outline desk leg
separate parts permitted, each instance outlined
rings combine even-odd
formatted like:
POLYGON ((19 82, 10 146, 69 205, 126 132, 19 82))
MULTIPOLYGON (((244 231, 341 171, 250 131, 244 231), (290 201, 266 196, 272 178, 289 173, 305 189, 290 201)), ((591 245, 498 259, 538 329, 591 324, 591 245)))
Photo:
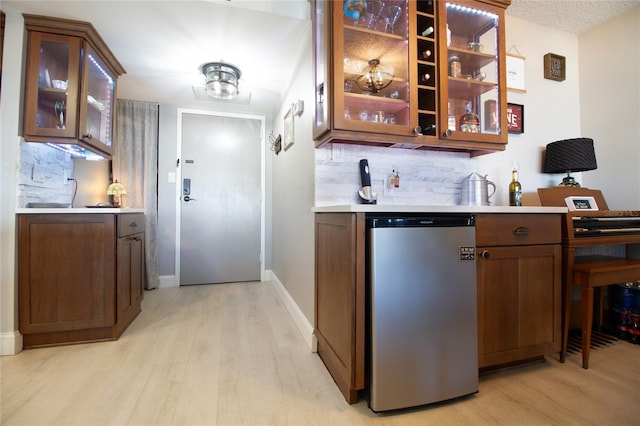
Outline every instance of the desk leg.
POLYGON ((564 291, 563 300, 564 305, 562 311, 562 326, 560 362, 564 364, 568 347, 568 338, 571 313, 571 305, 573 282, 573 270, 575 254, 575 248, 565 248, 563 252, 563 287, 564 291))
POLYGON ((590 287, 582 287, 581 293, 582 301, 581 305, 582 313, 581 311, 582 323, 582 350, 583 368, 588 369, 592 328, 593 320, 593 310, 594 290, 590 287))
POLYGON ((564 315, 562 323, 563 328, 562 341, 560 356, 560 362, 563 363, 565 362, 566 355, 568 348, 568 337, 570 324, 572 295, 572 282, 565 282, 564 306, 563 313, 564 315))

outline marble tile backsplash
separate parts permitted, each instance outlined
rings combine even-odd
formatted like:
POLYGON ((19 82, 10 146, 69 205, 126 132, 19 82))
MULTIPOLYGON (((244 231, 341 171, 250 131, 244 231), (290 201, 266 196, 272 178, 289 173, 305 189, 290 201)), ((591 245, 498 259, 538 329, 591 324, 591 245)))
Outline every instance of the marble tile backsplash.
POLYGON ((66 181, 67 177, 73 176, 74 163, 70 155, 43 143, 35 143, 21 142, 20 149, 19 170, 17 196, 17 206, 21 208, 26 207, 28 202, 72 203, 74 185, 73 181, 66 181))
POLYGON ((317 206, 348 204, 355 204, 359 202, 357 193, 361 186, 359 170, 359 161, 364 158, 368 159, 372 181, 373 192, 377 194, 378 204, 397 205, 454 205, 459 202, 461 193, 461 180, 476 170, 477 162, 466 153, 396 149, 340 144, 331 144, 315 150, 315 201, 317 206), (399 188, 394 188, 389 185, 389 179, 394 169, 399 175, 399 188))

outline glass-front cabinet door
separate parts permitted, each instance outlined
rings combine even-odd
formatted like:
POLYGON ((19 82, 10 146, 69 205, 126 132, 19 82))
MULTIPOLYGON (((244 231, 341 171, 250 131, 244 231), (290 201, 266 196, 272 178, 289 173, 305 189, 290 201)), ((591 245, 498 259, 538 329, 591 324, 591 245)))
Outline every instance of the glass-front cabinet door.
POLYGON ((410 75, 408 29, 409 23, 409 2, 392 0, 347 0, 333 3, 334 22, 336 26, 334 45, 334 113, 335 127, 339 129, 378 133, 408 135, 412 134, 410 107, 410 75))
POLYGON ((89 45, 85 45, 83 77, 83 89, 81 106, 80 133, 80 139, 110 154, 112 153, 112 120, 114 115, 115 79, 104 62, 89 45))
POLYGON ((36 32, 29 32, 28 43, 29 47, 27 61, 25 109, 25 133, 37 137, 47 138, 51 140, 58 138, 72 138, 76 136, 77 127, 76 123, 78 108, 78 96, 81 44, 79 39, 67 36, 36 32))
POLYGON ((504 34, 504 9, 473 1, 440 1, 438 5, 438 10, 440 26, 438 36, 441 49, 439 54, 440 70, 440 136, 448 140, 469 141, 491 144, 506 144, 507 136, 505 80, 504 34))

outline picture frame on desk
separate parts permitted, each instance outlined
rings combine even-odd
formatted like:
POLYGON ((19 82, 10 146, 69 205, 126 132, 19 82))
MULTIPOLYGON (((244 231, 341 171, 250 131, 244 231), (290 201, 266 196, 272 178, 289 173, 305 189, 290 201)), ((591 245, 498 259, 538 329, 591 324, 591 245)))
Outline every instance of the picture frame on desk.
POLYGON ((570 196, 565 198, 565 201, 569 211, 597 211, 598 207, 594 197, 588 196, 570 196))

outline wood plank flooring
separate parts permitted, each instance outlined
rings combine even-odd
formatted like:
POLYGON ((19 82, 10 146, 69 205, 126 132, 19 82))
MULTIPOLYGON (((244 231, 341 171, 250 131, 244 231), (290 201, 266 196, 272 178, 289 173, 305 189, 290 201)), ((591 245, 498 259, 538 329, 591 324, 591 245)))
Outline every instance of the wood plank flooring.
POLYGON ((317 355, 309 352, 271 283, 239 283, 164 289, 146 292, 141 315, 118 341, 28 350, 17 355, 0 358, 1 389, 0 424, 7 425, 372 425, 640 425, 640 346, 622 342, 592 351, 589 370, 582 370, 580 354, 570 354, 563 365, 554 358, 481 376, 479 394, 454 402, 391 414, 377 415, 369 410, 364 400, 351 406, 346 403, 317 355))

